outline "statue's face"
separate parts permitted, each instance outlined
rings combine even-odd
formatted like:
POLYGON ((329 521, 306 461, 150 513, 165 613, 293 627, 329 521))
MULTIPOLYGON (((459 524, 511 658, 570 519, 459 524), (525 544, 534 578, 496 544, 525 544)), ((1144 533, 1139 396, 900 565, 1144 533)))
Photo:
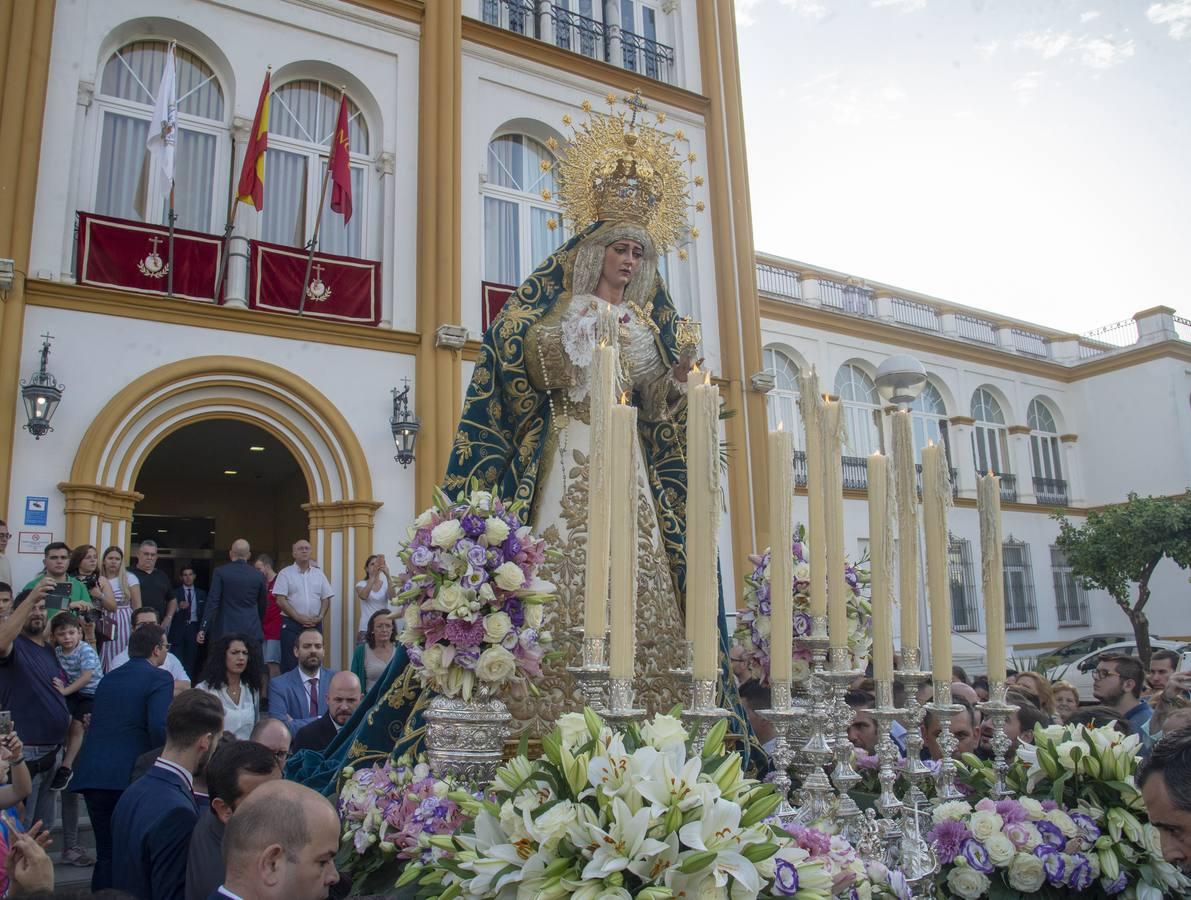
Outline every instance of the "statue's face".
POLYGON ((601 278, 614 288, 624 289, 639 269, 644 256, 644 247, 639 243, 630 239, 624 239, 613 242, 606 247, 601 278))

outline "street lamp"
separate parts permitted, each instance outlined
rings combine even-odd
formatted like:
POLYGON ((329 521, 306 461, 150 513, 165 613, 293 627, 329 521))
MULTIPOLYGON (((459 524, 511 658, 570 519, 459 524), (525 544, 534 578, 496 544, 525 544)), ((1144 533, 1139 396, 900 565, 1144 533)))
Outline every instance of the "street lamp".
POLYGON ((52 337, 48 332, 42 335, 44 341, 40 353, 40 368, 27 380, 21 379, 21 392, 28 420, 24 427, 37 439, 53 430, 50 421, 63 395, 64 385, 57 383, 53 375, 47 371, 48 359, 52 337))
POLYGON ((921 392, 926 383, 926 371, 921 362, 911 355, 905 354, 897 354, 886 359, 879 367, 876 374, 875 384, 882 399, 887 403, 891 403, 902 409, 908 409, 921 392))
POLYGON ((405 468, 415 459, 415 444, 421 421, 412 414, 409 405, 410 384, 408 378, 403 379, 404 388, 392 388, 393 402, 393 410, 390 422, 391 430, 396 450, 395 460, 405 468))

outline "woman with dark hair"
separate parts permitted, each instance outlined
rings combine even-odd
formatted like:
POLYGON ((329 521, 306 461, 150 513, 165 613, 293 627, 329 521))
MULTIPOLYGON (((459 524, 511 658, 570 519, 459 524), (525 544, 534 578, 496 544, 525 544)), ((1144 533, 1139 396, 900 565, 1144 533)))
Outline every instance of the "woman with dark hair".
POLYGON ((115 659, 126 652, 131 631, 132 612, 141 606, 139 581, 124 568, 124 552, 119 546, 109 546, 103 553, 100 571, 112 592, 115 602, 114 610, 105 613, 105 619, 109 624, 111 639, 105 643, 100 651, 105 673, 110 670, 115 659))
MULTIPOLYGON (((361 603, 361 611, 360 622, 366 619, 370 624, 376 613, 386 613, 390 611, 389 606, 390 600, 396 595, 396 584, 391 577, 385 555, 370 555, 365 562, 364 578, 355 584, 356 594, 361 603)), ((364 640, 366 632, 361 629, 357 636, 357 649, 364 640)))
POLYGON ((82 545, 74 548, 69 560, 67 574, 83 583, 89 594, 92 604, 91 614, 83 618, 83 631, 85 640, 89 643, 99 642, 99 650, 112 636, 110 627, 101 626, 97 628, 95 623, 106 613, 114 613, 117 609, 117 604, 112 587, 100 570, 98 552, 94 545, 82 545))
POLYGON ((265 668, 257 642, 242 634, 230 634, 219 638, 210 648, 200 681, 195 687, 213 694, 219 698, 224 708, 224 727, 242 740, 248 740, 264 706, 265 668))
POLYGON ((380 610, 372 613, 368 620, 363 642, 356 647, 350 666, 352 672, 359 678, 364 693, 379 680, 392 659, 396 649, 396 630, 394 626, 393 613, 388 610, 380 610))

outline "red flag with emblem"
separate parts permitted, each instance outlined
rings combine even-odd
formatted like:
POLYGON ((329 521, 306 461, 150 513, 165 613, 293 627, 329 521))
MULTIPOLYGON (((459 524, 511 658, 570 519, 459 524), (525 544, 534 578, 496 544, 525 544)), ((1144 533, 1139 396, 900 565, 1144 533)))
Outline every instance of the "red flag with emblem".
POLYGON ((343 214, 345 226, 352 216, 352 200, 351 177, 349 160, 350 152, 348 130, 348 116, 346 95, 342 95, 337 125, 332 144, 329 166, 332 181, 331 210, 343 214))

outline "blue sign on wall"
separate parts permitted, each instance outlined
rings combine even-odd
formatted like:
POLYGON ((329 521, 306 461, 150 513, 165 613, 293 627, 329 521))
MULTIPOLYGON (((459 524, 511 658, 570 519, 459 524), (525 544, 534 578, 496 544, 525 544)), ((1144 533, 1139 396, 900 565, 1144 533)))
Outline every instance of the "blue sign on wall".
POLYGON ((25 526, 43 526, 47 525, 48 507, 48 497, 40 497, 26 496, 24 522, 25 526))

